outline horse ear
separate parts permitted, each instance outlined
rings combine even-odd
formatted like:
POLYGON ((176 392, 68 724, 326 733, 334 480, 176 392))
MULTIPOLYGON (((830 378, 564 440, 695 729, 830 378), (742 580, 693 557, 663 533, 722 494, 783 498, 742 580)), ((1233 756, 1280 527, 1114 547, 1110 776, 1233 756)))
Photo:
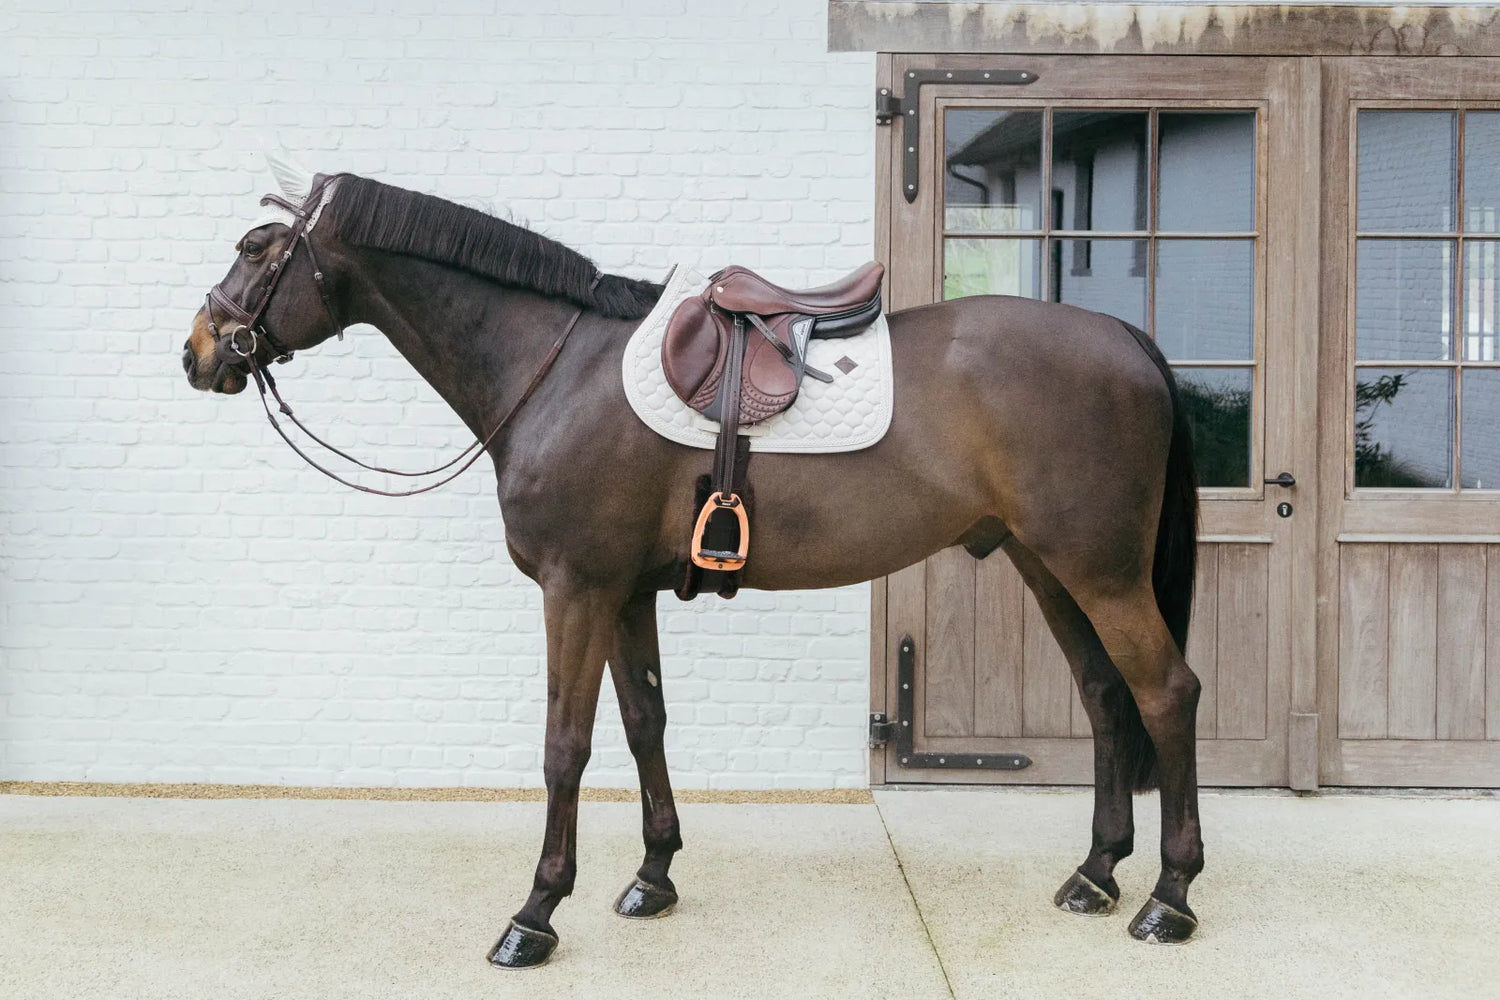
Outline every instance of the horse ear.
POLYGON ((313 174, 292 159, 283 148, 278 147, 266 151, 265 156, 272 173, 283 194, 290 200, 300 204, 310 193, 313 181, 313 174))

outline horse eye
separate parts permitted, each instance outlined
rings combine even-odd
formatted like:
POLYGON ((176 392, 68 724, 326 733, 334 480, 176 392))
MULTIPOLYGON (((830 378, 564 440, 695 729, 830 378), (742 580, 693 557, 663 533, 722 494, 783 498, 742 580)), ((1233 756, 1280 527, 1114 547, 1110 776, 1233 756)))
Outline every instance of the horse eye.
POLYGON ((261 245, 252 243, 245 243, 242 251, 244 256, 249 259, 254 259, 259 257, 263 254, 264 249, 261 245))

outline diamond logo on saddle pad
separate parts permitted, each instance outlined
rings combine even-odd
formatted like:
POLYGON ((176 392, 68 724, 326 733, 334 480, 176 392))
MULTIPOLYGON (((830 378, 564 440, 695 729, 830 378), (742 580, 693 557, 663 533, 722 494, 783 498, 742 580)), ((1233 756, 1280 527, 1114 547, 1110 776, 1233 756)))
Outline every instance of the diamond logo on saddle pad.
MULTIPOLYGON (((816 454, 855 451, 875 445, 888 430, 893 414, 893 379, 888 327, 883 314, 860 334, 835 340, 811 340, 806 347, 808 365, 826 372, 840 372, 828 383, 810 378, 802 381, 797 397, 788 409, 739 430, 750 439, 751 452, 816 454)), ((680 302, 703 293, 709 281, 692 268, 675 267, 659 301, 628 341, 621 366, 626 397, 638 417, 653 431, 677 443, 706 450, 713 450, 719 425, 683 402, 669 384, 662 366, 662 344, 670 318, 680 302)))

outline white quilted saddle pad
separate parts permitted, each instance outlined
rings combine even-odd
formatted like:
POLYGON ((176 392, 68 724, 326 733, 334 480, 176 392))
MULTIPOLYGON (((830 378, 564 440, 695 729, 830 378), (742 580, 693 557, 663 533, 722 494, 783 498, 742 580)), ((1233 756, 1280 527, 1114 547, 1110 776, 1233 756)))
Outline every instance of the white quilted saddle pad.
MULTIPOLYGON (((893 414, 893 375, 888 326, 883 315, 864 331, 848 338, 810 341, 808 364, 835 377, 831 384, 805 377, 792 407, 759 423, 740 429, 750 440, 751 452, 812 454, 854 451, 873 446, 887 433, 893 414)), ((638 417, 651 429, 678 444, 713 450, 718 426, 682 402, 668 384, 661 363, 661 347, 670 315, 682 300, 703 293, 708 280, 689 267, 675 267, 659 301, 632 336, 625 349, 622 367, 625 394, 638 417)))

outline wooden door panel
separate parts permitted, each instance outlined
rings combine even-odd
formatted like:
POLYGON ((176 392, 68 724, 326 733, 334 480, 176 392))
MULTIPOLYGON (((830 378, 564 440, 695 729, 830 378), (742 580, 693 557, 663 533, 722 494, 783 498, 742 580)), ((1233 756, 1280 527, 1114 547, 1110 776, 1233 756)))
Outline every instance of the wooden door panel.
POLYGON ((1486 731, 1488 739, 1500 742, 1500 545, 1489 545, 1487 549, 1487 598, 1486 605, 1487 627, 1486 663, 1487 717, 1486 731))
POLYGON ((1345 739, 1385 738, 1387 734, 1387 661, 1389 610, 1389 545, 1354 545, 1341 547, 1341 581, 1339 663, 1338 737, 1345 739))
POLYGON ((1024 659, 1024 633, 1011 625, 1022 620, 1024 601, 1029 597, 1023 580, 1003 552, 996 552, 974 564, 976 597, 975 602, 977 627, 974 642, 975 686, 975 732, 977 736, 1004 737, 1019 735, 1023 730, 1023 674, 1013 666, 1024 659))
POLYGON ((1498 737, 1485 720, 1486 703, 1500 698, 1500 673, 1490 659, 1500 648, 1496 641, 1497 589, 1500 585, 1500 545, 1391 543, 1387 544, 1346 544, 1340 547, 1342 585, 1338 738, 1348 740, 1479 740, 1498 737))
POLYGON ((1197 733, 1200 740, 1217 738, 1217 665, 1218 569, 1217 546, 1200 543, 1197 548, 1197 569, 1192 614, 1190 620, 1186 659, 1202 684, 1197 719, 1197 733))
POLYGON ((1498 623, 1487 623, 1487 550, 1483 545, 1445 545, 1439 547, 1437 625, 1435 732, 1436 739, 1483 739, 1485 735, 1486 672, 1486 633, 1498 623))
POLYGON ((926 687, 923 695, 924 717, 923 733, 930 736, 966 736, 975 734, 975 684, 974 641, 976 625, 973 559, 961 547, 942 550, 926 561, 926 687))
MULTIPOLYGON (((1023 658, 1020 668, 1023 690, 1023 731, 1020 735, 1032 737, 1070 737, 1074 735, 1072 728, 1072 702, 1075 697, 1075 688, 1066 659, 1057 644, 1035 598, 1028 590, 1024 598, 1024 610, 1020 624, 1023 637, 1023 658)), ((996 623, 1005 628, 1010 623, 996 623)))
POLYGON ((1234 543, 1214 546, 1218 551, 1217 637, 1218 643, 1216 688, 1217 734, 1219 738, 1260 740, 1267 738, 1268 665, 1270 658, 1268 627, 1269 599, 1269 545, 1234 543))
POLYGON ((1437 545, 1398 545, 1390 552, 1390 615, 1387 662, 1388 736, 1400 739, 1430 739, 1434 738, 1436 677, 1437 545))

